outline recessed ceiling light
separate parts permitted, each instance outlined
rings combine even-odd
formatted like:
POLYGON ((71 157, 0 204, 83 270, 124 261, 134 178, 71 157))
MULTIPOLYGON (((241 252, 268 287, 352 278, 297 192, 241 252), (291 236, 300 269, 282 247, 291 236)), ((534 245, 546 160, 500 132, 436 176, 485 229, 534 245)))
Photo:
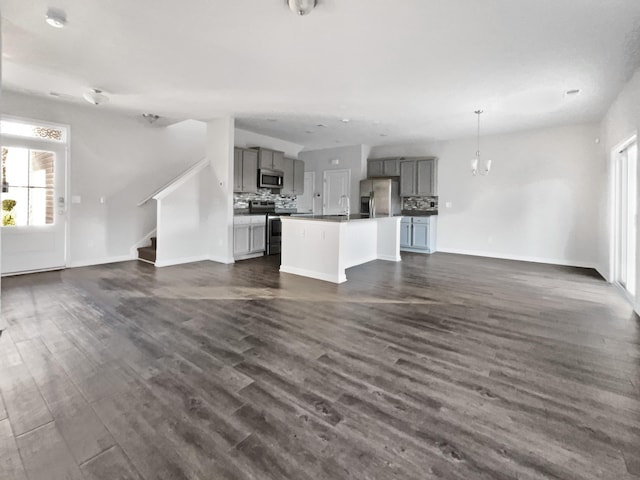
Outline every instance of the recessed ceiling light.
POLYGON ((349 123, 350 121, 350 119, 348 118, 343 118, 341 121, 344 123, 349 123))
POLYGON ((64 28, 67 22, 65 14, 61 10, 53 9, 49 9, 46 14, 45 19, 46 23, 51 26, 55 28, 64 28))
POLYGON ((83 94, 83 98, 90 103, 97 105, 109 102, 109 98, 103 94, 101 90, 95 88, 83 94))
POLYGON ((383 137, 387 137, 388 135, 384 133, 382 133, 378 136, 383 137))
POLYGON ((49 95, 56 97, 60 97, 61 94, 57 92, 52 91, 48 93, 51 94, 49 95))
POLYGON ((565 92, 565 95, 569 96, 573 96, 577 95, 581 93, 581 90, 579 89, 570 89, 565 92))
POLYGON ((328 126, 325 124, 320 123, 316 125, 317 127, 321 128, 325 128, 328 126))
POLYGON ((306 130, 306 133, 309 134, 313 134, 314 132, 310 130, 306 130))

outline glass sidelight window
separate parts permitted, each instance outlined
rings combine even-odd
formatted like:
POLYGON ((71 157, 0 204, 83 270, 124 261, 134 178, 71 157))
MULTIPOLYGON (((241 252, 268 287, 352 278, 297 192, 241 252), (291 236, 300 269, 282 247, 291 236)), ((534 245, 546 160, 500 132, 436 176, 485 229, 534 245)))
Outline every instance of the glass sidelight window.
POLYGON ((53 224, 55 219, 55 172, 56 154, 50 151, 20 147, 3 146, 1 161, 2 192, 0 196, 2 203, 2 227, 31 226, 39 226, 53 224))
POLYGON ((636 248, 637 226, 637 143, 633 142, 618 152, 616 162, 615 191, 615 281, 626 290, 632 296, 636 295, 636 248))

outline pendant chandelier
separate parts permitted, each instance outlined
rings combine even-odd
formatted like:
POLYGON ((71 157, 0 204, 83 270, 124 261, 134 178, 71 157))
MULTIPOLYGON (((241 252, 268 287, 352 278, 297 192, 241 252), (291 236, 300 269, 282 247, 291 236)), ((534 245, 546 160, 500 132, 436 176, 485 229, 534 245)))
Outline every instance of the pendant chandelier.
POLYGON ((480 154, 480 116, 483 112, 483 110, 477 110, 474 112, 477 116, 477 149, 475 157, 471 162, 471 167, 472 175, 475 176, 480 175, 485 176, 490 172, 492 160, 485 160, 483 168, 481 165, 482 164, 480 154))

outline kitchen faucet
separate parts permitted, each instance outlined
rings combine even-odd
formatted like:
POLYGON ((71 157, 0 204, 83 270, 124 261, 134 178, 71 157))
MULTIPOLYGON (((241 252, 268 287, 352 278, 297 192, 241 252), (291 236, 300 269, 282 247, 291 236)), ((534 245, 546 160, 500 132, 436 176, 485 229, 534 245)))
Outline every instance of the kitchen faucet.
POLYGON ((350 215, 350 199, 348 195, 342 195, 340 198, 340 205, 343 206, 346 201, 346 215, 348 219, 350 215))

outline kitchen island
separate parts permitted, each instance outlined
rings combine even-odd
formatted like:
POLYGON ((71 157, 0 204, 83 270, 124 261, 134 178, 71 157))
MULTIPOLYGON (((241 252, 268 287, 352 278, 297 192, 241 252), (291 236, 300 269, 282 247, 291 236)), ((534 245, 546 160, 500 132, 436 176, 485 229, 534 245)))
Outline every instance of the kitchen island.
POLYGON ((282 246, 280 271, 335 283, 342 283, 347 280, 345 269, 374 260, 400 261, 400 216, 371 218, 352 215, 348 216, 299 216, 281 217, 282 225, 282 246))

